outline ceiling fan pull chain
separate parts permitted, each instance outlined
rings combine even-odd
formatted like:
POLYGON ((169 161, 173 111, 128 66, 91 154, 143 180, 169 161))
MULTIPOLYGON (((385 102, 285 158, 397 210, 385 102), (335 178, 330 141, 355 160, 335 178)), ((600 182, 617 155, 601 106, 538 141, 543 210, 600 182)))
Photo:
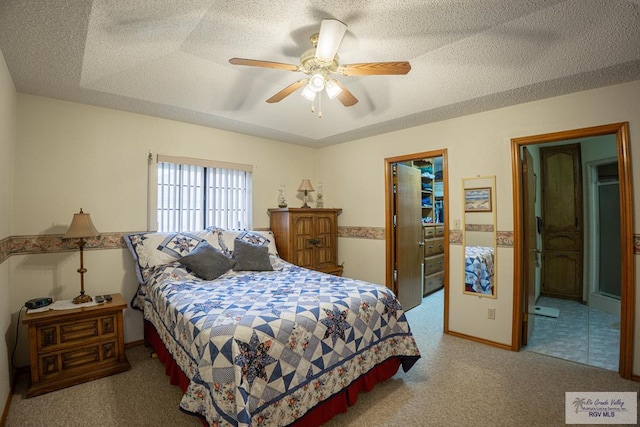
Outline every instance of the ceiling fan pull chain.
POLYGON ((319 93, 318 100, 319 107, 318 105, 319 112, 318 117, 318 118, 322 118, 322 107, 321 105, 322 93, 319 93))

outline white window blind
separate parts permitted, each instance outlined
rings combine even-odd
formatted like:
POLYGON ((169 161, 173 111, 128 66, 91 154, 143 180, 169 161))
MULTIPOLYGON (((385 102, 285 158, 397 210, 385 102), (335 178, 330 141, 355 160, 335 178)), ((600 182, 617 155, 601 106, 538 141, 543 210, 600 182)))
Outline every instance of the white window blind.
POLYGON ((216 226, 229 229, 251 229, 252 169, 251 165, 245 165, 197 159, 164 156, 158 155, 157 196, 157 215, 158 231, 196 231, 211 226, 216 226))

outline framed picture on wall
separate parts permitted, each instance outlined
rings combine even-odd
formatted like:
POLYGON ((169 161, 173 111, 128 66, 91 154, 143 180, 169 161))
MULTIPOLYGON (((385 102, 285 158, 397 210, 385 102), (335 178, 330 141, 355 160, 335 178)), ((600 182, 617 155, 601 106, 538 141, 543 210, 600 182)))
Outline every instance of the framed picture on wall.
POLYGON ((481 188, 465 188, 464 190, 465 212, 491 212, 492 210, 491 187, 483 187, 481 188))

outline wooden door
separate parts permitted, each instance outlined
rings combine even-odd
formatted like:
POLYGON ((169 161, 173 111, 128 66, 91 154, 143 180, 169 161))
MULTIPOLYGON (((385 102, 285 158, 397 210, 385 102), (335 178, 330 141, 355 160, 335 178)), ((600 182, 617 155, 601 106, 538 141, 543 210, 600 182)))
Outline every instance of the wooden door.
POLYGON ((317 214, 315 218, 314 231, 315 254, 314 257, 315 263, 314 268, 318 270, 324 270, 334 268, 337 263, 336 254, 337 254, 335 237, 336 235, 336 214, 330 213, 328 214, 317 214))
POLYGON ((314 254, 315 247, 312 243, 315 235, 315 231, 314 216, 311 214, 297 214, 293 216, 293 224, 295 244, 293 246, 295 253, 293 260, 293 263, 299 266, 310 269, 314 269, 315 253, 314 254))
POLYGON ((583 300, 582 268, 583 264, 583 212, 580 144, 570 144, 561 146, 540 148, 543 221, 542 243, 543 257, 542 282, 542 295, 559 298, 571 299, 579 301, 583 300))
POLYGON ((421 196, 421 174, 418 169, 404 165, 396 164, 396 190, 395 195, 396 229, 396 263, 398 298, 405 311, 422 303, 423 283, 422 266, 424 258, 424 241, 422 223, 421 196))
POLYGON ((523 325, 522 344, 526 346, 533 331, 535 320, 535 307, 536 303, 535 280, 535 270, 537 251, 536 218, 535 213, 535 195, 536 187, 533 158, 526 146, 523 150, 524 154, 522 161, 523 197, 525 204, 523 212, 523 223, 526 228, 524 235, 524 248, 525 252, 524 257, 525 261, 524 266, 523 325))

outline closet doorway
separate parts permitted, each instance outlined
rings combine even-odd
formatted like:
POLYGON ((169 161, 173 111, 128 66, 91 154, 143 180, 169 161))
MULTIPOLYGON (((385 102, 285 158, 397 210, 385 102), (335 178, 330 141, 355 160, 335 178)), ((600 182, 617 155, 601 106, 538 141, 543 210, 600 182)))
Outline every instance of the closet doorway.
MULTIPOLYGON (((544 219, 538 220, 539 230, 538 245, 528 245, 526 218, 537 217, 540 211, 533 212, 524 202, 525 187, 527 179, 523 173, 522 157, 525 152, 535 151, 542 146, 556 146, 564 144, 583 143, 582 153, 599 160, 590 162, 584 158, 584 168, 598 170, 591 165, 603 163, 615 164, 618 191, 616 199, 604 195, 610 203, 618 203, 616 207, 607 211, 607 216, 618 215, 619 221, 614 222, 619 234, 619 257, 615 266, 611 267, 620 278, 619 313, 619 361, 617 369, 621 377, 629 379, 632 373, 633 350, 634 296, 634 274, 632 214, 631 171, 630 146, 627 123, 613 124, 550 134, 512 139, 512 155, 514 194, 514 299, 513 351, 518 351, 528 340, 528 324, 539 315, 527 308, 537 305, 528 303, 529 295, 533 295, 536 302, 545 300, 539 298, 541 286, 540 280, 528 280, 529 273, 537 266, 545 269, 545 252, 540 240, 544 232, 544 219), (532 265, 530 251, 535 251, 539 261, 532 265), (604 150, 605 144, 610 144, 610 150, 604 150), (606 157, 612 153, 613 159, 606 157)), ((599 206, 592 200, 598 186, 589 184, 596 178, 592 177, 586 180, 585 193, 587 200, 584 217, 586 241, 585 245, 583 289, 579 299, 590 305, 603 297, 598 289, 599 274, 596 264, 602 249, 594 238, 600 228, 599 217, 592 212, 599 206)), ((611 170, 601 170, 601 175, 611 176, 611 170)), ((544 277, 542 271, 536 271, 536 277, 544 277)))
POLYGON ((400 156, 385 159, 385 226, 386 254, 386 282, 388 287, 394 291, 402 305, 408 309, 420 304, 426 295, 444 288, 444 330, 447 331, 448 293, 448 251, 449 234, 447 225, 448 217, 447 150, 443 149, 400 156))

